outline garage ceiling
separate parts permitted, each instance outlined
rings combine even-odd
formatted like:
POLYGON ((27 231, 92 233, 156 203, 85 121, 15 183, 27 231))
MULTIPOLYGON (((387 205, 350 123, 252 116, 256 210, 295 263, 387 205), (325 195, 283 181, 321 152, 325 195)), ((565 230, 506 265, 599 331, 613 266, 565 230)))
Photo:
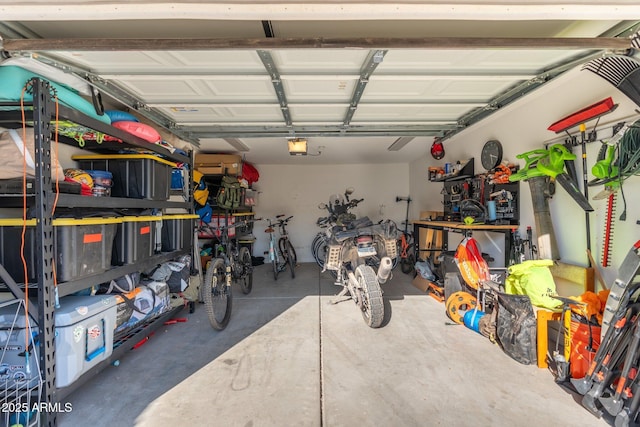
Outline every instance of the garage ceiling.
POLYGON ((512 2, 497 4, 482 2, 451 2, 446 5, 414 1, 395 3, 353 1, 312 3, 255 1, 238 4, 218 2, 57 2, 23 1, 0 5, 2 46, 8 56, 29 56, 84 77, 119 104, 136 110, 206 151, 245 152, 248 160, 258 163, 351 163, 406 162, 425 154, 435 137, 446 139, 569 69, 603 53, 619 52, 631 46, 627 37, 637 31, 640 9, 634 2, 582 2, 582 6, 560 8, 553 2, 512 2), (287 154, 286 139, 294 137, 307 138, 311 156, 296 159, 287 154))

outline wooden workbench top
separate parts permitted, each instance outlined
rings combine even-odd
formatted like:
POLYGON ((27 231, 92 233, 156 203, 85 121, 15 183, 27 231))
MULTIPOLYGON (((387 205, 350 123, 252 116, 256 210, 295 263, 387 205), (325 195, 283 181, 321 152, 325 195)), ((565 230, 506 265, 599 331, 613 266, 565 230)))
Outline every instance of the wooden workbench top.
POLYGON ((468 225, 460 222, 444 221, 418 220, 414 220, 410 222, 415 225, 415 224, 429 226, 455 229, 478 230, 514 230, 518 228, 518 225, 503 225, 481 224, 480 223, 468 225))

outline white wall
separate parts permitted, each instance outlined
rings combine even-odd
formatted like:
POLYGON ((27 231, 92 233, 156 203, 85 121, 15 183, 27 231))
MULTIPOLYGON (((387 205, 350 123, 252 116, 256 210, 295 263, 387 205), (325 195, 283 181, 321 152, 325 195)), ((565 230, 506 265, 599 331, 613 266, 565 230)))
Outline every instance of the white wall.
MULTIPOLYGON (((326 211, 318 210, 318 204, 322 202, 327 203, 331 194, 343 193, 348 186, 356 189, 351 198, 364 199, 354 212, 359 216, 367 215, 374 221, 388 218, 396 221, 399 227, 404 220, 406 204, 395 202, 396 196, 406 197, 408 195, 409 169, 407 164, 356 164, 346 165, 293 166, 289 165, 256 165, 260 175, 259 181, 252 186, 259 191, 258 204, 255 209, 256 217, 272 218, 279 214, 294 215, 288 230, 300 262, 313 262, 313 258, 310 245, 315 235, 320 229, 315 225, 318 217, 326 215, 326 211)), ((254 256, 261 256, 268 248, 268 235, 264 233, 266 221, 254 225, 254 234, 257 239, 253 252, 254 256)))
MULTIPOLYGON (((484 172, 479 160, 482 146, 488 139, 498 139, 503 145, 505 159, 524 165, 524 161, 516 159, 517 154, 543 147, 544 143, 554 139, 556 135, 547 129, 551 124, 564 117, 610 96, 618 106, 616 110, 602 117, 598 129, 607 127, 606 123, 622 120, 632 122, 640 118, 640 114, 633 110, 639 108, 623 94, 603 79, 590 72, 574 69, 472 127, 445 141, 446 157, 438 162, 428 154, 410 164, 410 189, 416 200, 414 215, 420 210, 442 210, 441 183, 430 183, 427 179, 427 167, 472 157, 475 158, 476 173, 484 172)), ((550 202, 550 208, 561 259, 566 262, 587 266, 585 214, 559 185, 556 194, 550 202)), ((640 236, 640 226, 636 225, 636 220, 640 219, 640 199, 637 194, 640 181, 636 176, 625 182, 624 188, 627 201, 627 222, 615 220, 612 265, 605 273, 609 283, 616 275, 618 266, 631 246, 640 236)), ((604 226, 605 202, 589 200, 596 211, 590 214, 591 226, 591 246, 594 257, 599 261, 602 244, 602 230, 604 226)), ((523 235, 527 225, 535 226, 528 183, 522 182, 521 187, 521 231, 523 235)), ((587 154, 589 179, 593 178, 589 172, 596 159, 600 142, 587 144, 587 154)), ((577 154, 576 165, 580 183, 582 183, 582 164, 580 147, 574 147, 573 153, 577 154)), ((482 249, 495 255, 494 245, 484 243, 482 249)), ((601 190, 602 186, 589 188, 589 195, 593 196, 601 190)), ((586 124, 589 131, 593 128, 595 121, 591 121, 586 124)), ((618 216, 623 211, 620 198, 618 216)), ((458 240, 453 236, 450 243, 455 244, 458 240)), ((476 233, 479 239, 481 233, 476 233)))

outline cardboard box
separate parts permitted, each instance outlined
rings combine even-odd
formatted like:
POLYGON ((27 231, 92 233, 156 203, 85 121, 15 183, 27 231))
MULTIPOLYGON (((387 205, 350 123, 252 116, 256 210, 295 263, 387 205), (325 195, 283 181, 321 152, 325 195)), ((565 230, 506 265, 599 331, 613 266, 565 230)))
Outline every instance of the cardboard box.
POLYGON ((232 154, 199 154, 201 153, 195 155, 194 162, 194 167, 205 175, 210 174, 218 174, 237 175, 242 172, 242 158, 240 155, 232 154))
POLYGON ((423 292, 427 292, 428 289, 431 282, 418 274, 412 281, 412 285, 423 292))
POLYGON ((204 175, 224 175, 225 171, 224 167, 220 166, 213 167, 213 166, 201 166, 196 169, 204 175))

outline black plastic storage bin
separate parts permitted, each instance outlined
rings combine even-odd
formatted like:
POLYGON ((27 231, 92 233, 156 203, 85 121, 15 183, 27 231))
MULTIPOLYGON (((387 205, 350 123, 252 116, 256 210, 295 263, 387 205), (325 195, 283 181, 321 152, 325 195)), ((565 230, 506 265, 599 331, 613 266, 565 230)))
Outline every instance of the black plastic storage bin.
POLYGON ((194 228, 194 223, 200 216, 192 214, 177 214, 173 215, 162 215, 161 250, 166 252, 189 249, 193 246, 194 228))
MULTIPOLYGON (((20 250, 21 246, 21 238, 23 219, 12 218, 10 219, 0 219, 0 263, 7 271, 14 281, 20 283, 24 282, 24 276, 23 267, 20 250)), ((35 250, 36 250, 35 236, 36 236, 35 230, 36 220, 27 220, 26 224, 25 243, 25 258, 27 261, 27 274, 29 282, 34 282, 37 275, 35 250)), ((4 282, 1 277, 0 282, 4 282)))
POLYGON ((132 264, 149 258, 154 255, 156 243, 156 224, 161 220, 161 216, 126 216, 122 218, 122 224, 118 224, 114 242, 112 257, 112 264, 117 265, 132 264))
MULTIPOLYGON (((96 218, 74 219, 59 218, 52 221, 54 232, 54 247, 56 263, 55 267, 57 280, 61 282, 73 280, 95 274, 102 273, 111 267, 112 250, 117 224, 121 222, 121 218, 96 218)), ((1 219, 0 224, 0 231, 2 239, 0 246, 0 261, 15 281, 20 283, 24 282, 23 266, 20 254, 20 245, 22 229, 22 219, 1 219)), ((25 236, 25 259, 27 264, 28 282, 37 282, 35 230, 36 220, 27 220, 25 236)))
POLYGON ((111 189, 111 196, 162 201, 168 200, 170 193, 172 171, 176 164, 152 155, 126 155, 76 155, 71 158, 77 161, 80 168, 90 170, 96 169, 110 171, 113 175, 113 185, 111 189))

